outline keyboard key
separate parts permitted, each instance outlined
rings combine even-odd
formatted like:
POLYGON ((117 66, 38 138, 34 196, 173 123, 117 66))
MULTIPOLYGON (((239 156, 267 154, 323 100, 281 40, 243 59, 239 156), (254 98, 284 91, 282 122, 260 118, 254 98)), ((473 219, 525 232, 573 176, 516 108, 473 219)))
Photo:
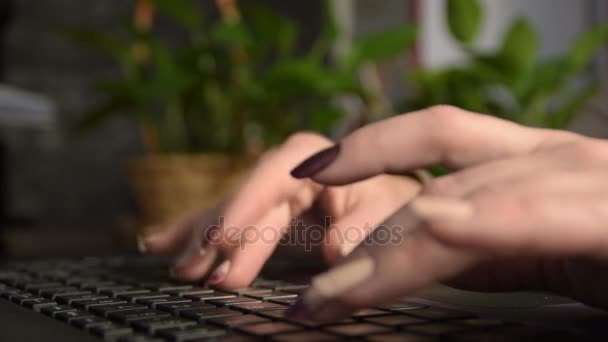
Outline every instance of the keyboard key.
POLYGON ((428 322, 428 321, 423 319, 405 315, 387 315, 383 316, 364 317, 363 319, 365 322, 378 324, 388 326, 394 327, 412 324, 418 324, 428 322))
POLYGON ((122 336, 128 336, 133 334, 133 330, 132 328, 115 324, 109 325, 101 325, 92 327, 88 330, 94 335, 99 336, 105 339, 117 339, 122 336))
POLYGON ((407 329, 408 331, 427 334, 436 336, 449 334, 466 330, 470 330, 463 326, 454 325, 447 323, 432 323, 430 324, 424 324, 408 326, 407 329))
POLYGON ((337 341, 337 336, 333 335, 327 333, 316 331, 304 331, 306 332, 284 333, 272 336, 273 341, 298 342, 307 342, 316 341, 314 342, 337 341))
POLYGON ((281 298, 277 299, 273 299, 269 300, 271 302, 284 305, 292 305, 296 300, 296 298, 281 298))
POLYGON ((392 330, 390 328, 383 326, 366 323, 357 323, 351 324, 329 326, 324 328, 326 331, 333 333, 343 336, 348 337, 355 337, 359 336, 385 332, 389 332, 392 330))
POLYGON ((239 297, 235 297, 219 299, 205 300, 205 302, 211 304, 219 306, 223 306, 232 304, 243 303, 260 303, 260 301, 259 300, 248 297, 242 296, 237 296, 239 297))
POLYGON ((24 301, 28 300, 37 299, 45 299, 43 298, 38 296, 38 295, 30 293, 21 293, 14 295, 10 296, 10 300, 13 302, 21 305, 24 301))
POLYGON ((91 317, 87 317, 78 319, 75 319, 71 320, 70 324, 71 324, 82 329, 86 330, 96 326, 106 325, 110 325, 113 323, 112 322, 104 318, 92 316, 91 317))
POLYGON ((44 297, 52 298, 53 295, 60 293, 64 293, 72 291, 73 292, 78 291, 78 289, 74 287, 66 286, 61 286, 57 287, 54 287, 39 289, 38 294, 44 297))
POLYGON ((126 303, 126 301, 117 299, 107 298, 103 298, 105 299, 97 299, 81 300, 77 300, 72 302, 71 305, 80 309, 88 310, 92 307, 102 305, 106 305, 121 304, 126 303))
POLYGON ((285 299, 290 298, 295 299, 299 295, 292 293, 280 292, 276 291, 276 292, 265 293, 257 294, 258 293, 252 294, 247 294, 248 297, 256 298, 257 299, 267 301, 265 300, 278 299, 285 299))
POLYGON ((70 306, 60 305, 55 306, 45 307, 41 309, 41 312, 52 317, 57 313, 59 313, 69 311, 76 311, 76 309, 70 306))
POLYGON ((38 293, 39 290, 47 288, 57 287, 62 285, 61 283, 57 282, 41 282, 39 283, 30 283, 25 285, 23 289, 27 291, 32 292, 38 293))
POLYGON ((169 296, 171 297, 151 298, 140 298, 135 301, 138 304, 149 306, 155 309, 158 304, 167 304, 172 303, 170 304, 182 303, 193 302, 189 299, 175 296, 169 296))
POLYGON ((138 288, 134 288, 132 287, 128 289, 106 289, 101 291, 100 294, 105 295, 116 298, 120 295, 128 295, 141 294, 150 293, 151 291, 147 289, 138 288))
POLYGON ((500 326, 505 325, 505 322, 503 321, 493 319, 475 318, 470 318, 472 319, 457 320, 451 321, 451 323, 456 324, 461 324, 474 327, 483 328, 492 328, 500 326))
POLYGON ((128 336, 123 336, 117 339, 116 341, 121 342, 162 342, 165 340, 158 338, 142 335, 126 335, 128 336))
MULTIPOLYGON (((366 339, 367 341, 378 342, 433 342, 438 340, 434 338, 429 336, 420 335, 406 332, 398 332, 394 333, 374 335, 367 336, 366 339)), ((469 341, 474 341, 473 339, 469 341)), ((492 340, 487 340, 489 342, 492 340)))
POLYGON ((109 299, 109 297, 105 296, 101 296, 97 294, 79 294, 75 295, 71 294, 73 295, 64 295, 56 296, 56 300, 61 303, 70 305, 74 302, 77 301, 86 300, 90 300, 109 299))
POLYGON ((251 314, 247 314, 243 315, 223 317, 210 319, 208 322, 212 324, 219 325, 227 328, 231 328, 247 324, 267 322, 271 322, 266 318, 262 317, 251 314))
POLYGON ((82 310, 76 310, 72 311, 68 311, 60 312, 54 314, 54 317, 60 320, 70 323, 72 320, 84 318, 93 317, 92 314, 82 310))
POLYGON ((252 287, 248 287, 246 288, 226 290, 224 291, 230 293, 240 296, 246 295, 250 295, 267 293, 271 293, 274 291, 270 288, 262 288, 252 287))
POLYGON ((36 299, 32 299, 23 301, 21 304, 39 313, 41 309, 45 307, 49 307, 59 305, 54 301, 49 299, 43 298, 38 298, 36 299))
POLYGON ((132 310, 113 312, 108 314, 108 318, 118 321, 122 323, 127 323, 139 320, 161 317, 171 317, 171 315, 167 313, 154 310, 150 309, 135 309, 137 310, 132 310))
POLYGON ((15 288, 10 288, 10 287, 3 290, 0 290, 0 297, 4 298, 5 299, 10 299, 11 296, 19 294, 24 293, 23 291, 15 288))
POLYGON ((236 295, 224 292, 216 291, 215 292, 206 294, 198 294, 184 295, 184 297, 190 299, 194 301, 202 301, 213 300, 230 298, 234 298, 237 296, 236 295))
MULTIPOLYGON (((180 329, 176 328, 159 330, 158 333, 159 336, 166 338, 172 341, 201 341, 205 340, 209 338, 221 336, 227 333, 223 330, 216 327, 205 325, 196 325, 198 326, 189 327, 184 329, 180 329)), ((229 341, 223 338, 222 337, 221 341, 229 341)))
POLYGON ((188 285, 180 284, 182 285, 177 284, 173 284, 167 283, 169 284, 164 284, 152 287, 150 287, 151 290, 159 292, 166 292, 185 291, 190 290, 194 287, 192 285, 188 285))
POLYGON ((259 336, 265 336, 287 332, 291 332, 295 331, 302 330, 302 328, 296 325, 291 324, 283 322, 270 322, 268 323, 263 323, 247 325, 241 326, 236 328, 238 331, 252 335, 259 336))
POLYGON ((74 297, 83 295, 92 294, 92 292, 79 289, 76 290, 71 290, 64 292, 60 292, 56 293, 51 296, 51 299, 61 302, 62 301, 58 298, 60 297, 65 298, 72 298, 67 296, 72 296, 74 297))
POLYGON ((149 334, 155 334, 158 330, 174 328, 179 329, 185 329, 185 328, 197 325, 197 323, 191 320, 184 319, 178 318, 157 318, 153 319, 148 319, 134 322, 133 326, 136 330, 143 331, 149 334))
POLYGON ((127 290, 133 289, 133 286, 127 285, 111 285, 109 286, 101 286, 96 288, 95 291, 100 294, 108 295, 113 296, 113 293, 117 291, 120 292, 129 291, 127 290))
POLYGON ((406 310, 419 309, 426 308, 426 306, 408 302, 404 301, 398 301, 379 306, 377 307, 380 309, 394 311, 401 311, 406 310))
POLYGON ((422 309, 417 309, 409 310, 405 313, 409 315, 413 315, 419 317, 437 320, 456 319, 464 319, 473 317, 473 315, 466 313, 452 310, 435 308, 424 308, 422 309))
POLYGON ((142 305, 126 303, 125 304, 103 305, 91 307, 90 311, 95 314, 101 316, 106 317, 110 314, 115 312, 131 310, 135 310, 146 309, 146 307, 142 305))
POLYGON ((191 287, 188 289, 172 290, 162 291, 174 296, 183 296, 197 294, 210 294, 214 292, 214 290, 210 288, 204 287, 191 287))
POLYGON ((206 308, 215 308, 215 306, 213 305, 202 302, 186 302, 184 303, 165 303, 156 305, 156 309, 172 313, 174 315, 178 315, 179 312, 183 310, 188 310, 206 308))
POLYGON ((284 305, 268 302, 257 302, 255 303, 242 303, 230 305, 230 308, 241 311, 246 312, 264 311, 268 310, 287 309, 284 305))
POLYGON ((146 299, 159 298, 168 297, 170 296, 166 293, 156 292, 150 292, 146 293, 124 294, 118 295, 118 299, 123 299, 130 302, 134 303, 139 299, 146 299))
POLYGON ((179 312, 179 315, 183 317, 196 320, 200 322, 208 319, 228 316, 241 315, 242 313, 237 311, 226 308, 210 308, 212 309, 202 308, 204 309, 184 310, 179 312))

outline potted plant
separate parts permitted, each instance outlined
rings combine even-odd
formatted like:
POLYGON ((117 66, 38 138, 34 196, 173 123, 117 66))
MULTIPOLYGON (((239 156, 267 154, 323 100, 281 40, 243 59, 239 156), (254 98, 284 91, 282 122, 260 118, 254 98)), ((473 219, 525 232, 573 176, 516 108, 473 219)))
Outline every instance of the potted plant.
POLYGON ((264 149, 280 142, 295 131, 306 129, 327 133, 340 118, 343 111, 335 103, 336 96, 347 94, 359 97, 365 102, 370 100, 358 80, 358 70, 362 65, 397 55, 409 47, 415 35, 412 28, 402 27, 356 41, 346 56, 335 63, 329 63, 327 57, 339 33, 326 0, 325 5, 323 31, 313 46, 304 54, 295 53, 299 27, 294 22, 263 7, 255 6, 238 7, 235 0, 216 0, 221 17, 216 22, 204 17, 201 10, 186 0, 138 0, 133 20, 122 30, 107 32, 78 29, 65 30, 71 39, 107 54, 120 68, 119 78, 99 82, 99 89, 108 100, 88 113, 77 123, 77 131, 86 131, 113 114, 131 115, 139 122, 147 155, 129 161, 130 180, 145 224, 157 224, 174 219, 190 211, 214 204, 221 197, 240 179, 252 159, 264 149), (166 42, 154 30, 154 16, 166 16, 181 29, 187 39, 181 43, 166 42))

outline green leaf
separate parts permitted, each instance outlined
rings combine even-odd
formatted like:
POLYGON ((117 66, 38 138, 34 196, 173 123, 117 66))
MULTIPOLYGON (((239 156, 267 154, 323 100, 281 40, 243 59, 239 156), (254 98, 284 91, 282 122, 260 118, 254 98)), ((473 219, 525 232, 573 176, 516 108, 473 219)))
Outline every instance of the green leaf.
POLYGON ((596 94, 599 89, 598 85, 591 85, 593 86, 586 87, 576 93, 564 102, 562 104, 559 109, 554 112, 549 118, 547 125, 549 128, 558 129, 566 129, 571 122, 581 111, 590 99, 596 94))
POLYGON ((608 41, 608 24, 602 24, 583 34, 574 44, 568 56, 568 66, 563 72, 576 73, 583 69, 592 59, 598 49, 605 45, 608 41))
POLYGON ((201 9, 193 5, 190 1, 182 0, 153 0, 160 12, 164 13, 173 18, 177 22, 187 28, 195 32, 203 32, 203 19, 201 9))
POLYGON ((317 59, 323 59, 340 34, 340 32, 335 14, 333 9, 331 0, 322 0, 322 16, 323 18, 322 31, 320 35, 313 45, 308 54, 309 57, 317 59))
POLYGON ((250 33, 244 26, 240 24, 236 24, 220 22, 213 27, 212 32, 212 38, 217 42, 223 45, 227 45, 231 47, 241 47, 245 48, 252 45, 254 40, 252 38, 250 33))
POLYGON ((410 48, 416 37, 416 29, 413 27, 404 27, 406 26, 375 34, 359 40, 355 41, 345 60, 346 69, 353 70, 357 69, 363 64, 370 62, 374 62, 397 56, 403 53, 410 48))
POLYGON ((451 34, 460 42, 467 45, 471 44, 477 36, 480 29, 482 18, 482 8, 478 0, 447 0, 447 21, 451 34))
POLYGON ((535 30, 527 20, 523 18, 518 18, 513 23, 506 34, 501 48, 499 54, 501 59, 513 68, 515 72, 528 68, 536 62, 539 46, 539 40, 535 30))
POLYGON ((291 55, 295 48, 296 39, 298 35, 298 29, 296 23, 286 18, 263 6, 250 4, 243 7, 243 16, 251 28, 252 32, 255 36, 256 45, 265 45, 266 50, 272 50, 276 49, 280 57, 285 57, 291 55))

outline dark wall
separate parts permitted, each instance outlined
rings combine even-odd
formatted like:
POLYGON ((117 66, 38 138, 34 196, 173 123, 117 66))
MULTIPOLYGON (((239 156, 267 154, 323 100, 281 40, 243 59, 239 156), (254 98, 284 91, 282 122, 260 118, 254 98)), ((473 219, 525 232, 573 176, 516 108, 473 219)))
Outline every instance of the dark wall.
MULTIPOLYGON (((125 160, 142 152, 135 123, 126 119, 114 119, 104 124, 93 132, 76 141, 67 139, 64 133, 66 128, 94 103, 100 100, 93 89, 94 80, 116 73, 114 67, 94 54, 75 47, 54 31, 64 25, 77 25, 105 29, 113 27, 130 14, 133 1, 117 0, 91 1, 57 0, 34 1, 30 0, 15 0, 16 9, 3 53, 6 61, 6 82, 33 91, 49 95, 58 104, 57 129, 46 133, 3 130, 2 135, 9 143, 8 174, 9 207, 11 215, 32 219, 36 227, 106 227, 115 225, 119 217, 133 212, 124 171, 125 160)), ((311 41, 318 30, 319 16, 318 1, 293 1, 267 0, 259 2, 273 5, 279 11, 300 19, 305 34, 304 45, 311 41)), ((205 5, 213 4, 210 0, 198 0, 205 5)))

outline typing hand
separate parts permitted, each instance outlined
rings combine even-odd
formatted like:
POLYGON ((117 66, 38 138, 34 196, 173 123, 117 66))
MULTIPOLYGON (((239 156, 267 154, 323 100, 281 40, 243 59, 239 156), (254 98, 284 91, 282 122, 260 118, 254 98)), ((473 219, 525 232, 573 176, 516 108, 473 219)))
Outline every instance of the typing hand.
POLYGON ((463 111, 452 107, 441 106, 396 117, 361 128, 342 140, 331 159, 312 157, 298 167, 298 175, 326 185, 344 185, 386 173, 397 173, 439 163, 451 168, 455 172, 434 180, 421 194, 387 219, 383 225, 394 228, 392 239, 380 238, 378 228, 348 256, 328 271, 315 277, 311 287, 289 311, 291 316, 325 320, 339 319, 357 308, 376 305, 407 294, 433 282, 441 281, 467 289, 500 291, 528 289, 553 291, 597 306, 608 307, 607 285, 608 257, 608 143, 567 132, 528 128, 487 116, 463 111))
POLYGON ((290 171, 306 156, 331 145, 331 141, 315 134, 300 133, 287 140, 283 145, 263 156, 248 178, 236 193, 216 208, 196 213, 151 235, 142 238, 140 242, 145 250, 153 254, 176 255, 176 263, 173 269, 176 276, 188 280, 197 280, 206 276, 210 284, 231 288, 247 286, 256 276, 279 242, 294 217, 298 217, 314 205, 320 208, 322 212, 314 223, 323 224, 325 216, 331 217, 332 224, 325 237, 322 248, 328 262, 332 263, 354 248, 364 235, 351 234, 345 235, 349 227, 371 227, 383 221, 393 212, 402 206, 416 194, 420 187, 417 182, 408 177, 381 175, 359 183, 341 187, 322 186, 308 179, 298 180, 290 175, 290 171), (210 270, 218 260, 222 261, 215 270, 210 270))

